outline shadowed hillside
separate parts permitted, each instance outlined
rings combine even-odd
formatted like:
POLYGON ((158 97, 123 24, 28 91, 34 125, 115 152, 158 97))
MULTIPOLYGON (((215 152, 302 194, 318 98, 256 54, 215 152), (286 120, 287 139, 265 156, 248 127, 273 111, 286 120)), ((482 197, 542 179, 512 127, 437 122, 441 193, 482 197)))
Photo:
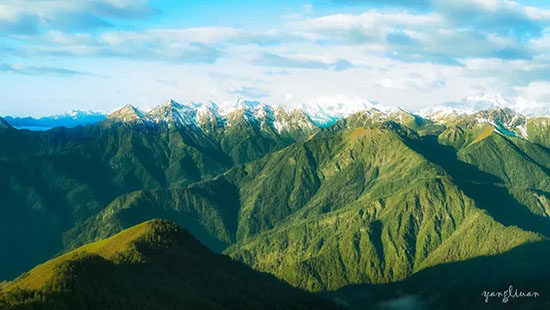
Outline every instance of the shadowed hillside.
POLYGON ((0 293, 0 308, 5 309, 288 309, 337 309, 332 303, 291 287, 271 276, 253 271, 248 267, 227 257, 213 253, 199 243, 181 227, 166 221, 152 220, 126 230, 108 239, 87 245, 36 267, 13 282, 5 284, 0 293))
POLYGON ((547 263, 550 258, 550 243, 546 241, 521 246, 501 255, 495 256, 485 256, 459 262, 439 265, 419 272, 406 280, 390 284, 350 286, 324 295, 348 306, 352 309, 412 309, 416 310, 427 309, 473 309, 534 309, 541 310, 550 308, 550 285, 548 281, 550 274, 550 268, 547 263), (502 292, 509 289, 510 285, 519 292, 536 292, 540 295, 535 298, 510 298, 506 304, 502 302, 502 297, 490 297, 486 304, 483 292, 502 292))
MULTIPOLYGON (((0 129, 0 144, 7 147, 0 148, 0 197, 0 233, 9 237, 0 240, 0 248, 11 248, 15 255, 0 258, 0 279, 11 279, 27 268, 65 249, 61 234, 77 224, 98 213, 117 197, 142 189, 156 189, 183 186, 219 175, 237 164, 252 161, 310 135, 300 128, 287 128, 283 135, 274 130, 266 131, 253 119, 235 117, 228 129, 222 132, 218 127, 201 130, 192 127, 150 126, 134 123, 120 123, 109 120, 94 126, 71 128, 57 128, 44 132, 31 132, 26 130, 0 129)), ((147 216, 133 225, 152 218, 147 216)))

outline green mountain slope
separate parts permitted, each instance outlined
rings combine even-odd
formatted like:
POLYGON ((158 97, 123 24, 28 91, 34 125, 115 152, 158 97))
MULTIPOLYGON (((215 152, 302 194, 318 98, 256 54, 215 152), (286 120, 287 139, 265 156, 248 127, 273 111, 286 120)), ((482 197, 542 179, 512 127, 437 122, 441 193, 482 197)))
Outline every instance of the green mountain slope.
POLYGON ((529 208, 532 213, 547 217, 550 213, 550 205, 547 200, 550 196, 550 150, 520 138, 507 137, 498 133, 494 133, 479 143, 463 149, 457 154, 460 159, 477 167, 482 171, 494 176, 506 186, 514 198, 529 208))
POLYGON ((337 309, 332 303, 291 287, 269 275, 256 272, 244 265, 221 255, 213 254, 179 226, 165 221, 153 220, 135 226, 107 239, 87 245, 36 267, 10 283, 4 284, 0 292, 0 308, 7 309, 182 309, 337 309))
POLYGON ((371 308, 392 309, 447 309, 451 310, 472 309, 548 309, 550 305, 549 284, 550 268, 547 262, 550 258, 550 244, 546 241, 523 245, 501 255, 495 256, 484 256, 464 261, 445 264, 425 269, 405 280, 393 283, 373 285, 359 285, 349 286, 325 295, 347 306, 350 310, 371 308), (537 293, 539 297, 514 297, 504 298, 503 293, 508 290, 512 285, 512 294, 519 293, 537 293), (501 297, 489 297, 486 302, 485 292, 501 293, 501 297), (530 263, 526 269, 526 262, 530 263))
POLYGON ((11 130, 0 130, 0 144, 6 147, 0 148, 0 159, 5 161, 35 156, 54 154, 71 148, 89 141, 100 134, 100 128, 92 126, 68 128, 57 128, 47 131, 11 130))
MULTIPOLYGON (((354 129, 345 131, 338 141, 321 138, 331 152, 322 157, 326 160, 315 164, 322 183, 313 196, 293 215, 283 219, 274 228, 251 239, 245 236, 227 251, 231 255, 259 269, 271 272, 293 284, 312 290, 334 289, 350 283, 376 283, 400 280, 426 267, 446 262, 466 259, 480 255, 498 254, 523 243, 542 239, 541 235, 506 226, 494 219, 501 214, 489 216, 485 201, 478 201, 469 196, 471 183, 447 171, 451 167, 425 155, 424 140, 400 129, 394 129, 354 129), (350 138, 356 140, 349 145, 350 138)), ((539 232, 549 224, 544 220, 532 231, 539 232)), ((257 222, 261 212, 245 218, 257 222)), ((304 143, 321 144, 313 139, 304 143)), ((311 149, 313 154, 321 152, 323 148, 316 150, 311 149)), ((280 184, 271 185, 271 190, 278 188, 280 184)), ((522 226, 525 230, 536 227, 522 226)), ((509 194, 501 199, 511 199, 509 194)), ((431 152, 434 157, 441 153, 431 152)), ((538 218, 531 214, 528 219, 538 218)), ((515 221, 505 225, 516 225, 515 221)), ((266 208, 264 200, 261 207, 266 208)))
POLYGON ((215 132, 158 126, 142 126, 138 124, 106 122, 97 125, 70 129, 58 128, 45 132, 34 132, 14 130, 0 131, 0 144, 11 146, 0 150, 0 194, 3 198, 0 204, 0 232, 11 237, 0 240, 0 248, 12 248, 15 255, 0 257, 0 279, 8 279, 65 248, 62 242, 62 233, 99 212, 117 197, 137 190, 161 188, 185 185, 213 177, 242 162, 247 162, 284 147, 309 134, 299 128, 283 136, 262 130, 248 120, 236 120, 228 133, 220 136, 215 132), (240 152, 237 148, 245 148, 246 152, 240 152))
MULTIPOLYGON (((0 231, 14 237, 0 240, 0 247, 14 249, 15 253, 24 253, 30 250, 32 254, 21 259, 18 254, 12 255, 13 261, 8 257, 0 258, 0 272, 3 278, 10 277, 37 263, 37 259, 46 259, 62 249, 61 240, 61 233, 81 221, 98 212, 119 195, 140 189, 164 187, 171 183, 181 183, 186 184, 218 174, 231 167, 231 161, 222 151, 204 149, 185 138, 184 134, 176 131, 147 131, 121 127, 103 132, 98 136, 76 145, 51 154, 20 156, 16 159, 0 161, 0 193, 3 198, 1 205, 0 231), (42 245, 47 248, 42 251, 42 245)), ((16 143, 23 144, 29 142, 24 139, 16 143)))
POLYGON ((220 252, 235 241, 240 203, 238 189, 224 177, 219 177, 214 180, 194 184, 188 187, 175 187, 167 190, 163 189, 144 191, 138 191, 118 197, 102 211, 66 232, 63 239, 67 248, 74 248, 83 244, 108 237, 126 228, 155 217, 169 219, 185 227, 200 241, 211 249, 220 252))
POLYGON ((527 122, 526 130, 530 141, 540 144, 547 147, 550 147, 550 117, 537 117, 535 118, 530 118, 527 122))
MULTIPOLYGON (((542 240, 547 236, 548 221, 514 199, 505 182, 471 164, 460 160, 455 148, 438 143, 432 135, 421 137, 410 129, 393 122, 378 122, 363 114, 358 114, 311 137, 256 161, 232 169, 217 178, 190 186, 157 191, 139 191, 117 199, 104 210, 69 232, 66 236, 75 245, 106 236, 152 216, 173 218, 190 229, 202 241, 218 250, 228 246, 226 253, 260 270, 270 272, 294 285, 311 290, 330 290, 356 283, 383 283, 403 279, 430 266, 486 255, 497 255, 525 243, 542 240)), ((470 147, 485 147, 483 140, 470 147)))
POLYGON ((478 200, 485 199, 493 205, 500 205, 494 214, 500 213, 500 219, 506 221, 505 214, 512 220, 523 220, 523 224, 515 223, 531 230, 542 227, 541 233, 547 235, 550 231, 547 225, 542 225, 549 213, 548 194, 550 190, 550 150, 542 145, 518 136, 511 136, 499 130, 493 126, 486 125, 480 128, 462 127, 450 127, 438 137, 439 143, 452 146, 451 150, 442 147, 433 141, 429 143, 433 147, 425 152, 427 156, 431 155, 431 160, 438 161, 458 179, 462 179, 466 182, 474 181, 478 183, 493 184, 488 187, 477 186, 478 190, 473 189, 470 193, 478 200), (461 162, 467 163, 476 168, 465 174, 463 166, 451 164, 457 159, 461 162), (448 154, 443 156, 435 154, 448 154), (532 214, 539 216, 533 218, 532 214))

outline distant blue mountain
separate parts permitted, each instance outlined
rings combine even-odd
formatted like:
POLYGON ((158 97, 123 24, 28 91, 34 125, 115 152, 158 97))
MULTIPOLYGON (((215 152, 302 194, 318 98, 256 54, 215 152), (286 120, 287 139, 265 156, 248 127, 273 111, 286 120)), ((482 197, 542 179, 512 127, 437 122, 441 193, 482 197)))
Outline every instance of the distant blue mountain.
POLYGON ((4 118, 11 126, 20 129, 27 129, 35 131, 46 130, 56 127, 68 127, 68 128, 96 123, 106 119, 107 115, 101 112, 83 111, 73 110, 63 114, 38 118, 38 119, 30 117, 14 117, 8 116, 4 118))

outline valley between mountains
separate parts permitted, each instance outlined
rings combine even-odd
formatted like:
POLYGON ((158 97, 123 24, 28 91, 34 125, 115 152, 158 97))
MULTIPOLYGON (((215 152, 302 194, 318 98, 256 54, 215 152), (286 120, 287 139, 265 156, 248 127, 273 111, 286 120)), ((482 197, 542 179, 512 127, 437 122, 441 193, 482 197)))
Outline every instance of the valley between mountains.
MULTIPOLYGON (((68 300, 77 305, 76 294, 97 294, 79 300, 102 300, 103 307, 119 307, 113 300, 128 300, 126 305, 147 304, 139 298, 150 296, 147 309, 170 309, 185 304, 207 309, 269 308, 276 309, 321 309, 381 307, 384 301, 403 296, 415 296, 420 307, 448 309, 485 309, 482 290, 505 290, 510 284, 540 291, 542 298, 522 302, 534 309, 550 306, 549 268, 550 206, 550 117, 527 117, 503 107, 469 113, 437 111, 421 117, 399 109, 388 110, 366 109, 321 127, 304 111, 241 101, 233 109, 221 109, 213 105, 187 104, 170 101, 147 112, 127 105, 96 124, 37 132, 16 129, 0 119, 0 247, 7 255, 0 256, 0 280, 7 280, 0 288, 0 306, 10 309, 54 309, 68 300), (220 290, 228 290, 226 296, 207 293, 209 283, 198 281, 200 270, 216 270, 221 276, 220 290), (99 269, 113 271, 104 278, 98 276, 99 269), (119 299, 105 294, 111 286, 119 299), (137 288, 130 282, 152 283, 137 288), (180 295, 176 292, 190 288, 190 294, 180 295)), ((500 310, 498 301, 487 305, 500 310)))

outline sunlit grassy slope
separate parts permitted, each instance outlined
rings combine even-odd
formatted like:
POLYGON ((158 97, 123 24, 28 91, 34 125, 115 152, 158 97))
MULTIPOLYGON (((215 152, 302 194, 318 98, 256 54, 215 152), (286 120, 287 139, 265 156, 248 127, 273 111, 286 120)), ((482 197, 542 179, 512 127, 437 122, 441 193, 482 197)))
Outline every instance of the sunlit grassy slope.
POLYGON ((256 272, 244 265, 228 258, 211 252, 180 227, 168 221, 152 220, 125 230, 108 239, 87 245, 60 257, 40 265, 4 287, 0 292, 0 309, 9 309, 337 309, 332 303, 291 287, 269 275, 256 272))

